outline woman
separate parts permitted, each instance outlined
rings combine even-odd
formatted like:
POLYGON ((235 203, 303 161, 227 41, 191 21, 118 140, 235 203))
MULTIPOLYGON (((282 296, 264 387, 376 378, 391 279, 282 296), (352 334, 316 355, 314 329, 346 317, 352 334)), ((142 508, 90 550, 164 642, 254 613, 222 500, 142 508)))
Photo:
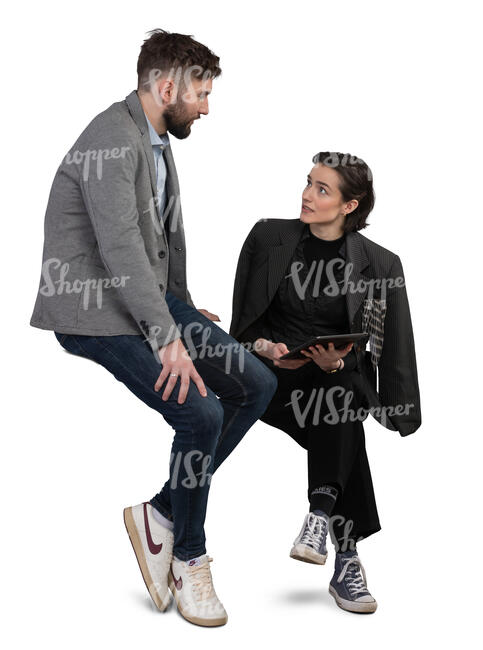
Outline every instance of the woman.
POLYGON ((369 412, 384 426, 405 436, 417 430, 421 422, 418 382, 413 335, 402 266, 399 257, 360 234, 375 203, 371 171, 364 161, 340 152, 321 152, 315 156, 303 195, 299 219, 262 219, 254 225, 242 248, 236 274, 230 334, 246 346, 275 372, 279 386, 261 420, 286 432, 307 451, 309 510, 289 555, 297 560, 324 565, 327 556, 326 541, 328 530, 336 550, 335 570, 328 589, 340 607, 353 612, 374 612, 378 604, 367 589, 366 575, 357 552, 357 542, 380 530, 362 423, 369 412), (333 344, 309 346, 302 353, 303 359, 281 360, 282 355, 316 336, 365 332, 363 339, 337 350, 333 344))

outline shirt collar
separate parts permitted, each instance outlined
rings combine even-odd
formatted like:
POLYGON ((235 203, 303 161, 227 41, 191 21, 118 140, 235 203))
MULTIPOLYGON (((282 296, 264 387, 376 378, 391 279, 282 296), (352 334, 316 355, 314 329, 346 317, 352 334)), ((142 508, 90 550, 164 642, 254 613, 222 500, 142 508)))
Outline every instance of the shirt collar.
MULTIPOLYGON (((308 223, 305 223, 303 228, 301 237, 300 238, 299 243, 303 242, 310 237, 310 228, 308 223)), ((338 254, 340 254, 345 260, 346 246, 346 238, 344 237, 342 241, 342 243, 339 249, 338 250, 338 254)))
POLYGON ((151 123, 145 112, 144 112, 148 126, 151 144, 154 145, 161 145, 166 146, 170 144, 169 138, 167 133, 165 134, 159 135, 154 128, 151 123))

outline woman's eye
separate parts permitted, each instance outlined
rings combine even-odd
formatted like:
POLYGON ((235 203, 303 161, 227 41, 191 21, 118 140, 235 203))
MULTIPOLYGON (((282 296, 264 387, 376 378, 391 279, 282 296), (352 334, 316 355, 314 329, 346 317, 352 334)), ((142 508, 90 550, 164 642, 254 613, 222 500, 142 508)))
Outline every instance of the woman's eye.
POLYGON ((325 188, 321 187, 320 188, 321 192, 323 190, 325 192, 326 192, 325 188))

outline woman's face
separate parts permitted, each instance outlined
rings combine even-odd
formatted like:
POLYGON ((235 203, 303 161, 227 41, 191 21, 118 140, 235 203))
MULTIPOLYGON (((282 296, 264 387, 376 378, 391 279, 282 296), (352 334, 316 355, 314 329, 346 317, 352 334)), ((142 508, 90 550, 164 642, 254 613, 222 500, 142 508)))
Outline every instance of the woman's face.
POLYGON ((307 184, 302 195, 302 205, 300 219, 305 223, 338 224, 342 225, 345 219, 345 215, 355 209, 358 203, 356 199, 348 202, 344 202, 339 187, 339 177, 337 172, 332 168, 319 163, 314 166, 307 178, 307 184))

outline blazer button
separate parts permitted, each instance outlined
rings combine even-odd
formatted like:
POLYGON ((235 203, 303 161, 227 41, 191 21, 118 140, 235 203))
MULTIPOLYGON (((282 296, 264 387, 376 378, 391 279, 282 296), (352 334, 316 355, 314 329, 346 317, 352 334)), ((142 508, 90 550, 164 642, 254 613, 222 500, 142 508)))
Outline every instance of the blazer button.
POLYGON ((181 284, 181 280, 177 279, 175 279, 175 284, 179 286, 181 284))
POLYGON ((163 258, 164 258, 166 254, 164 250, 162 250, 158 252, 158 257, 162 259, 163 258))
POLYGON ((162 292, 164 288, 163 284, 159 284, 159 287, 162 292))
POLYGON ((183 250, 183 249, 179 247, 175 247, 175 250, 179 252, 183 250))

